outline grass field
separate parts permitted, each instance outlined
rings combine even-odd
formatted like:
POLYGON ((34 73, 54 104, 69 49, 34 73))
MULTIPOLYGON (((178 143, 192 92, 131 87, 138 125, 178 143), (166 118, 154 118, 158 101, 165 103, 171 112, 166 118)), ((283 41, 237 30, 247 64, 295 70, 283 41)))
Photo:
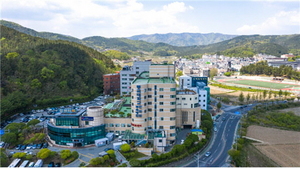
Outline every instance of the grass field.
POLYGON ((238 80, 234 81, 227 81, 225 82, 231 83, 245 85, 261 87, 268 88, 279 89, 295 87, 299 87, 298 85, 294 85, 279 83, 274 83, 261 81, 245 80, 238 80))

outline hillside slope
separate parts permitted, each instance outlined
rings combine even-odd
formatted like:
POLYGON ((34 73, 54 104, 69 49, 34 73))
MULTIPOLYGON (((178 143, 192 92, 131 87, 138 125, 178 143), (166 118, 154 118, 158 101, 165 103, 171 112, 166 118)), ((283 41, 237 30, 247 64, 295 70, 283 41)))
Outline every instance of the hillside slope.
POLYGON ((35 37, 21 33, 13 29, 3 26, 1 26, 1 77, 1 115, 11 114, 19 111, 33 108, 33 105, 44 106, 61 103, 65 103, 72 99, 76 102, 76 99, 82 99, 102 93, 102 75, 111 72, 116 69, 112 61, 104 55, 86 46, 71 42, 58 40, 49 40, 35 37))
POLYGON ((206 45, 215 43, 231 39, 237 36, 238 35, 229 35, 217 33, 209 33, 205 34, 197 33, 169 33, 167 34, 161 34, 141 35, 137 35, 130 37, 128 37, 128 39, 135 40, 141 40, 152 43, 158 43, 160 42, 175 46, 187 46, 202 45, 206 45))

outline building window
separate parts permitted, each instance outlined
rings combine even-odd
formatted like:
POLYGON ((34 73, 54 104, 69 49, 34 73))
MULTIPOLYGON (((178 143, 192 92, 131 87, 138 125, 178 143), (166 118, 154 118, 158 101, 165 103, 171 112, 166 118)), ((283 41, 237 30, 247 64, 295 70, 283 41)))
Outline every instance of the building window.
POLYGON ((122 74, 122 76, 127 76, 127 74, 122 74))
POLYGON ((176 95, 170 95, 171 98, 176 98, 176 95))
POLYGON ((164 105, 164 102, 159 102, 159 105, 164 105))
POLYGON ((134 121, 133 117, 132 120, 133 121, 134 121))
POLYGON ((115 127, 120 127, 120 124, 115 124, 115 127))
POLYGON ((170 133, 170 137, 175 137, 176 135, 176 133, 170 133))
POLYGON ((182 98, 182 100, 186 100, 186 98, 182 98))
POLYGON ((175 112, 177 110, 175 109, 170 109, 170 112, 175 112))
POLYGON ((160 95, 159 98, 164 98, 164 96, 162 95, 160 95))
POLYGON ((179 98, 176 98, 176 100, 179 100, 179 98))
POLYGON ((187 105, 187 103, 184 103, 184 105, 187 105))
POLYGON ((176 104, 179 105, 181 105, 181 103, 176 104))
POLYGON ((136 69, 139 69, 139 67, 136 67, 136 69))
POLYGON ((148 112, 151 112, 153 110, 150 108, 148 108, 148 112))
POLYGON ((152 98, 152 95, 148 95, 148 98, 152 98))
POLYGON ((163 88, 159 88, 159 91, 164 91, 164 89, 163 88))
POLYGON ((203 97, 206 97, 206 95, 203 95, 203 97))
POLYGON ((134 99, 134 96, 132 96, 132 99, 134 99))
POLYGON ((192 100, 192 98, 189 99, 192 100))
POLYGON ((164 117, 161 117, 160 120, 163 121, 164 119, 164 117))
POLYGON ((160 112, 163 112, 165 110, 163 109, 159 109, 160 112))
POLYGON ((191 108, 193 108, 193 104, 191 104, 191 108))
POLYGON ((176 117, 170 117, 171 122, 172 121, 176 120, 176 117))
POLYGON ((148 88, 148 91, 152 91, 152 88, 148 88))
POLYGON ((170 88, 170 91, 176 91, 176 88, 170 88))
POLYGON ((131 124, 127 124, 127 127, 131 127, 131 124))
POLYGON ((152 105, 152 102, 148 102, 148 105, 152 105))
POLYGON ((122 89, 126 89, 128 87, 122 87, 122 89))
POLYGON ((121 127, 125 127, 127 126, 123 123, 122 122, 121 127))
POLYGON ((170 129, 175 129, 175 126, 170 126, 170 129))
POLYGON ((202 101, 205 102, 205 100, 202 101))
POLYGON ((151 121, 152 119, 152 117, 148 117, 148 120, 151 121))
POLYGON ((146 123, 147 119, 147 118, 145 118, 144 120, 146 123))
POLYGON ((114 125, 115 124, 111 123, 110 122, 109 127, 114 127, 114 125))
POLYGON ((127 78, 122 78, 122 80, 127 80, 127 78))
POLYGON ((144 106, 148 105, 146 104, 148 103, 144 103, 144 106))
POLYGON ((205 107, 205 104, 203 104, 203 107, 205 107))
POLYGON ((170 102, 171 105, 175 105, 177 103, 175 102, 170 102))
POLYGON ((162 139, 159 139, 159 143, 162 143, 162 139))
POLYGON ((159 129, 164 129, 164 127, 163 126, 159 126, 159 129))

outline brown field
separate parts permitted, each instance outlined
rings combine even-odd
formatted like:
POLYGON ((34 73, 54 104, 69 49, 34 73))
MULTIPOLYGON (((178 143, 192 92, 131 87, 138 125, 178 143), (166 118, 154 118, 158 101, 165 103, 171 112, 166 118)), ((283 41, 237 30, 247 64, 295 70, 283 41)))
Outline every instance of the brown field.
POLYGON ((273 160, 274 162, 283 167, 299 167, 300 165, 300 132, 292 131, 281 130, 277 129, 258 126, 253 125, 248 127, 247 137, 249 137, 264 141, 264 143, 254 143, 254 144, 258 150, 259 150, 269 158, 273 160))

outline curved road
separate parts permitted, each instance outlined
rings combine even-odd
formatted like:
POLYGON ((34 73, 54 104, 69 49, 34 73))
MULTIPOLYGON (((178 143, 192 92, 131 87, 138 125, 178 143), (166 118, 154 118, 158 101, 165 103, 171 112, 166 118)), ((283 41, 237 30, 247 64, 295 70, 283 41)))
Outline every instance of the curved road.
POLYGON ((183 167, 225 167, 229 166, 229 156, 227 152, 231 149, 233 144, 235 143, 236 135, 236 131, 238 128, 239 122, 242 115, 252 108, 252 105, 242 109, 238 106, 227 106, 221 105, 225 113, 222 114, 214 124, 217 129, 214 133, 212 140, 205 152, 202 152, 194 156, 194 160, 188 163, 183 165, 183 167), (207 157, 205 155, 206 152, 211 152, 211 155, 207 157))

